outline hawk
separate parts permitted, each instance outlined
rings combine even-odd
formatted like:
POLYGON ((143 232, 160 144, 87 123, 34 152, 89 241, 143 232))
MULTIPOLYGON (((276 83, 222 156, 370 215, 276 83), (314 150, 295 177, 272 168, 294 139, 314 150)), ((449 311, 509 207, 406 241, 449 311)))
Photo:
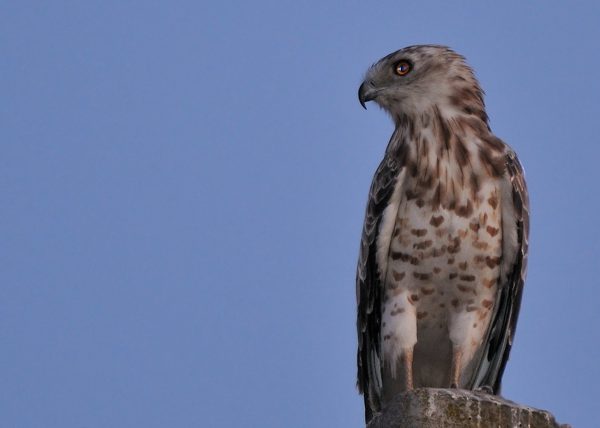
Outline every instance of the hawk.
POLYGON ((370 190, 363 229, 357 270, 358 388, 364 396, 367 423, 396 393, 418 387, 451 387, 499 393, 501 380, 513 340, 525 277, 528 245, 528 196, 522 168, 514 151, 491 132, 485 108, 482 89, 464 58, 447 47, 434 45, 419 45, 401 49, 379 60, 368 71, 358 93, 360 104, 373 101, 390 114, 395 126, 383 159, 375 173, 370 190))

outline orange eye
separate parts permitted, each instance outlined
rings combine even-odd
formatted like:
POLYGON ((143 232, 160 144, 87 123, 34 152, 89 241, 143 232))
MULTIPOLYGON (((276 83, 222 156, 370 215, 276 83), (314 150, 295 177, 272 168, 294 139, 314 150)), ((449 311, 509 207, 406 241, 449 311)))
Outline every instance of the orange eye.
POLYGON ((396 64, 394 69, 396 74, 400 76, 403 76, 407 74, 411 71, 412 67, 411 63, 405 60, 401 60, 396 64))

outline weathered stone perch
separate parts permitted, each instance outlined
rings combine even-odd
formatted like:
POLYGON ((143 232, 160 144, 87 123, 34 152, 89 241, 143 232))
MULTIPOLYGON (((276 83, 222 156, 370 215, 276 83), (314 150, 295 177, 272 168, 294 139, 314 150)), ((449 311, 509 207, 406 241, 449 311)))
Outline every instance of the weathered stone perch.
POLYGON ((557 423, 554 417, 549 412, 520 405, 496 396, 464 390, 447 389, 421 388, 412 391, 400 394, 378 415, 372 419, 367 428, 510 428, 514 427, 523 428, 570 428, 570 426, 557 423))

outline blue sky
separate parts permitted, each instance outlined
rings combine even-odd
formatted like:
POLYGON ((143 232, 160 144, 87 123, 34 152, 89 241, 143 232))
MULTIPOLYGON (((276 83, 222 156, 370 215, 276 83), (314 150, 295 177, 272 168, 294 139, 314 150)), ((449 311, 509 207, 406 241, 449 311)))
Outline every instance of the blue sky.
POLYGON ((421 43, 447 44, 466 56, 485 89, 492 129, 517 150, 528 175, 532 207, 530 268, 515 345, 504 379, 504 395, 513 401, 551 410, 559 420, 582 428, 596 425, 600 351, 598 302, 600 298, 598 156, 600 3, 594 2, 489 2, 304 2, 279 0, 247 2, 142 2, 138 1, 4 2, 0 7, 1 94, 0 215, 0 426, 7 427, 362 427, 363 403, 355 389, 355 310, 354 271, 367 191, 392 129, 391 121, 378 109, 361 110, 355 93, 369 64, 403 46, 421 43))

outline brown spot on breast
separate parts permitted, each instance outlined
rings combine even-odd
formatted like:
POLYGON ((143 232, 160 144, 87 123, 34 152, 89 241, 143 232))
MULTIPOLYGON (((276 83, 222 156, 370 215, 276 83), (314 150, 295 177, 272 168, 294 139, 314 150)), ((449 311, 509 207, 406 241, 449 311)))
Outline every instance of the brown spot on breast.
POLYGON ((418 320, 425 318, 428 314, 428 312, 417 312, 417 319, 420 319, 418 320))
POLYGON ((433 268, 433 272, 436 274, 439 274, 441 272, 441 268, 440 268, 436 266, 436 267, 433 268))
POLYGON ((394 270, 392 270, 392 273, 394 280, 398 282, 402 280, 405 276, 405 272, 398 272, 394 270))
POLYGON ((409 300, 412 304, 413 303, 419 300, 419 296, 417 294, 413 294, 409 296, 409 300))
POLYGON ((399 308, 392 310, 390 314, 392 316, 394 316, 402 313, 405 312, 405 308, 399 308))
POLYGON ((484 256, 480 254, 474 256, 473 261, 476 265, 481 265, 485 263, 485 256, 484 256))
POLYGON ((477 327, 477 323, 473 323, 473 326, 471 327, 476 328, 477 327))
POLYGON ((485 299, 483 300, 482 301, 482 306, 486 308, 486 309, 490 309, 492 307, 493 303, 492 301, 485 299))
POLYGON ((470 282, 475 281, 475 276, 473 275, 460 275, 459 279, 465 281, 470 282))
POLYGON ((425 273, 413 272, 413 276, 417 279, 422 280, 428 280, 431 278, 431 274, 429 273, 425 273))
POLYGON ((420 291, 425 295, 432 295, 430 294, 434 293, 435 289, 428 289, 423 287, 420 291))
POLYGON ((396 251, 392 251, 390 254, 390 257, 394 260, 398 260, 398 259, 405 262, 410 260, 411 256, 407 254, 400 252, 396 251))
POLYGON ((472 215, 473 211, 473 206, 471 200, 468 200, 466 205, 458 206, 455 210, 456 214, 461 217, 469 217, 472 215))
POLYGON ((455 300, 454 298, 451 302, 451 305, 456 308, 457 306, 458 308, 459 300, 455 298, 455 300))
POLYGON ((493 268, 501 264, 501 257, 493 257, 487 256, 486 259, 486 263, 489 268, 493 268))
POLYGON ((418 207, 421 208, 425 205, 425 203, 423 199, 417 199, 417 201, 415 202, 418 207))
POLYGON ((484 279, 483 282, 484 286, 488 288, 492 288, 497 282, 498 281, 497 278, 493 278, 491 279, 484 279))
POLYGON ((470 229, 474 231, 474 232, 478 232, 478 231, 480 228, 480 226, 478 222, 473 222, 469 224, 470 229))
POLYGON ((440 303, 439 306, 440 308, 444 308, 447 306, 443 303, 440 303))
POLYGON ((499 229, 488 225, 486 228, 486 231, 493 237, 497 235, 499 231, 499 229))
POLYGON ((386 334, 385 336, 384 334, 383 340, 386 341, 390 340, 391 336, 390 334, 386 334))
POLYGON ((490 206, 495 210, 498 206, 498 198, 496 195, 492 195, 487 201, 490 206))
POLYGON ((475 288, 471 286, 469 286, 462 284, 457 284, 457 289, 462 292, 465 293, 472 293, 476 295, 477 294, 475 288))
POLYGON ((451 240, 451 244, 447 247, 447 251, 451 254, 454 254, 459 252, 461 243, 460 239, 457 237, 456 237, 451 240))
POLYGON ((430 220, 430 224, 435 227, 437 227, 441 225, 444 220, 444 217, 440 215, 441 216, 432 216, 430 220))
POLYGON ((450 273, 449 276, 449 280, 451 280, 455 279, 458 275, 457 273, 450 273))
POLYGON ((454 264, 455 260, 454 257, 449 257, 447 261, 447 262, 449 265, 454 264))
POLYGON ((473 247, 474 247, 479 250, 484 250, 488 248, 489 246, 490 245, 486 242, 483 242, 478 240, 474 240, 472 243, 473 247))
POLYGON ((412 229, 411 232, 414 235, 418 237, 421 237, 427 234, 427 230, 425 229, 412 229))
POLYGON ((464 270, 466 270, 468 266, 467 262, 465 261, 466 262, 462 262, 458 264, 459 269, 464 270))
POLYGON ((433 241, 431 240, 427 240, 417 243, 416 243, 412 246, 416 249, 425 249, 429 247, 433 244, 433 241))

